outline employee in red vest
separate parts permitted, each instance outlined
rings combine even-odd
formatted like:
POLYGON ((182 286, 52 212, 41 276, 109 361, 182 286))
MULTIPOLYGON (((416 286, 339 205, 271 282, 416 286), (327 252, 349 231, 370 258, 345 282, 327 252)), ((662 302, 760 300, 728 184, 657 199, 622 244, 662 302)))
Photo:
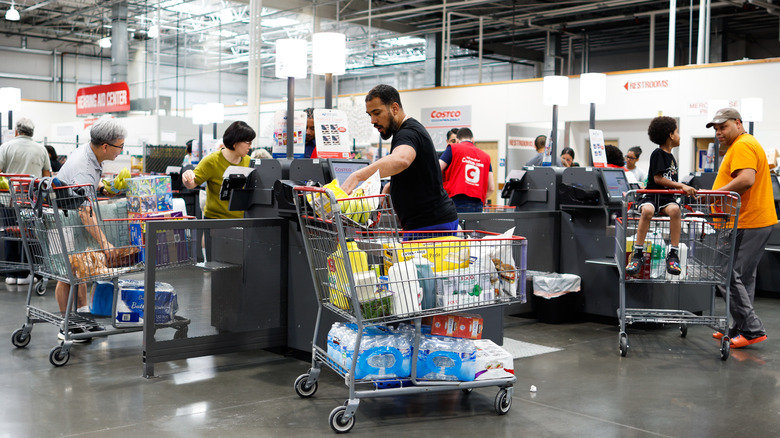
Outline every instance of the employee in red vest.
POLYGON ((473 142, 473 132, 468 128, 460 128, 457 132, 457 143, 448 145, 439 160, 442 171, 444 188, 454 203, 458 212, 481 212, 486 201, 495 190, 495 185, 490 157, 487 153, 477 148, 473 142))

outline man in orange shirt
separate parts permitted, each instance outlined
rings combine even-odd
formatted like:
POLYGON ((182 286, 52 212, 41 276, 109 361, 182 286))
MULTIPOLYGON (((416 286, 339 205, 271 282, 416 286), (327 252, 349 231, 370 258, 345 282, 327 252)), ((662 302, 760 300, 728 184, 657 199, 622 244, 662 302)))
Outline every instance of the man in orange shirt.
MULTIPOLYGON (((777 221, 773 198, 773 192, 767 160, 763 148, 753 136, 745 132, 740 113, 734 108, 719 109, 712 121, 706 125, 707 128, 714 127, 719 143, 728 148, 713 186, 713 190, 732 191, 741 194, 741 205, 737 222, 737 233, 733 267, 729 288, 730 308, 733 324, 728 333, 732 348, 740 348, 766 340, 767 336, 762 322, 756 314, 753 305, 755 294, 755 283, 757 268, 773 228, 777 221)), ((717 332, 712 336, 720 340, 724 334, 717 332)), ((721 293, 725 294, 725 289, 719 286, 721 293)))

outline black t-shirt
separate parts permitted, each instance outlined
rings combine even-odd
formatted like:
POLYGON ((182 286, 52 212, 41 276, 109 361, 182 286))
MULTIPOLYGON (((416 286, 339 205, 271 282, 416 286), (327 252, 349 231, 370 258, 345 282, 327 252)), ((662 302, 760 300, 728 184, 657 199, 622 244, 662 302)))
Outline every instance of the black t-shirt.
POLYGON ((661 174, 667 179, 677 182, 678 180, 678 167, 673 154, 665 152, 664 150, 659 147, 652 152, 648 172, 648 179, 646 189, 651 190, 665 190, 670 188, 655 183, 654 178, 655 175, 661 174))
POLYGON ((408 145, 416 150, 416 158, 407 169, 391 177, 391 195, 394 207, 400 219, 401 227, 405 230, 413 230, 425 227, 447 223, 458 219, 455 207, 443 187, 441 169, 433 143, 425 128, 416 119, 408 118, 401 125, 399 129, 392 138, 391 147, 391 153, 399 145, 408 145))

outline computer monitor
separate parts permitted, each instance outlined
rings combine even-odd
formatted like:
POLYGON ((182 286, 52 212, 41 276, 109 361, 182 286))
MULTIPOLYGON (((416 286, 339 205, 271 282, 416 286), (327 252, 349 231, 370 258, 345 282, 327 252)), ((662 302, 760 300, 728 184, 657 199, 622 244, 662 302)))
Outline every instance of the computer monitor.
POLYGON ((369 165, 369 161, 365 160, 332 159, 328 159, 328 167, 330 171, 330 180, 335 178, 339 181, 339 185, 343 184, 349 175, 358 170, 369 165))
POLYGON ((623 193, 628 192, 630 189, 625 173, 624 169, 620 168, 602 168, 601 171, 602 181, 607 194, 608 203, 621 203, 623 198, 623 193))

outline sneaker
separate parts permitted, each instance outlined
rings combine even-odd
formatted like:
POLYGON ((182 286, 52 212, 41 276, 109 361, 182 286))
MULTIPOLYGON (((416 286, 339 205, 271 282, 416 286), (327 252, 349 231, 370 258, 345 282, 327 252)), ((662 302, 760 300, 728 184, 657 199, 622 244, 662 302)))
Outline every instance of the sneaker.
MULTIPOLYGON (((729 335, 729 338, 733 338, 737 336, 738 336, 738 332, 734 328, 730 328, 728 331, 729 335)), ((718 332, 712 333, 712 337, 717 340, 721 340, 724 336, 724 333, 718 332)))
POLYGON ((18 278, 17 279, 16 284, 21 285, 28 285, 31 283, 33 276, 31 275, 27 275, 29 276, 18 278))
POLYGON ((666 259, 666 270, 669 274, 674 275, 681 275, 681 266, 679 258, 676 251, 670 251, 666 259))
POLYGON ((636 251, 632 255, 632 257, 626 267, 626 273, 631 276, 638 274, 641 270, 643 266, 644 262, 644 258, 643 253, 636 251))
MULTIPOLYGON (((76 334, 81 334, 86 332, 81 328, 79 327, 74 327, 74 328, 70 330, 71 335, 76 334)), ((71 339, 72 342, 77 343, 85 343, 90 341, 92 339, 86 338, 82 338, 84 339, 71 339)), ((57 336, 59 340, 63 341, 65 340, 65 336, 62 330, 60 330, 57 336)))
POLYGON ((749 339, 742 335, 738 335, 735 337, 730 339, 730 348, 741 348, 757 343, 761 342, 767 339, 767 335, 763 335, 753 338, 749 339))
POLYGON ((5 283, 9 285, 13 285, 17 284, 17 278, 13 277, 6 277, 5 279, 5 283))

